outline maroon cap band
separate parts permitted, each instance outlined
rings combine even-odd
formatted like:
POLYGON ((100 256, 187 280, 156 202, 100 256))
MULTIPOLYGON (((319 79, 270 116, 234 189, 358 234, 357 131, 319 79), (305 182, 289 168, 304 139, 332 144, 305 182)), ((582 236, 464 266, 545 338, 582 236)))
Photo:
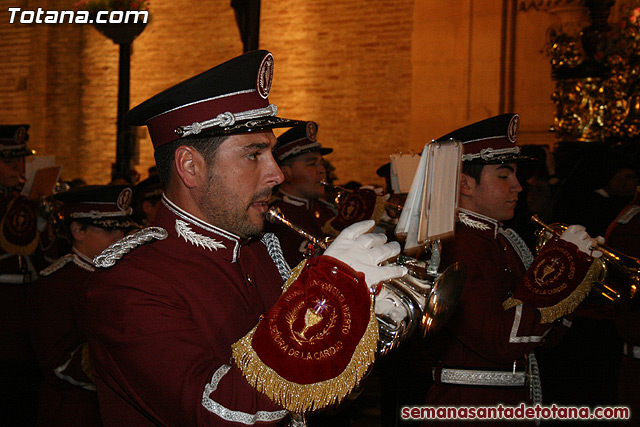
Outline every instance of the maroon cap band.
POLYGON ((246 111, 269 107, 269 100, 261 97, 256 90, 249 90, 228 94, 186 105, 151 118, 147 122, 147 124, 152 141, 155 148, 177 139, 181 137, 175 132, 179 127, 190 125, 195 122, 202 122, 216 118, 218 115, 229 112, 235 114, 246 111))
POLYGON ((488 148, 498 149, 510 147, 514 145, 506 137, 500 136, 495 137, 491 137, 480 140, 475 140, 469 143, 463 143, 462 146, 463 150, 463 154, 471 154, 478 153, 482 150, 488 148))

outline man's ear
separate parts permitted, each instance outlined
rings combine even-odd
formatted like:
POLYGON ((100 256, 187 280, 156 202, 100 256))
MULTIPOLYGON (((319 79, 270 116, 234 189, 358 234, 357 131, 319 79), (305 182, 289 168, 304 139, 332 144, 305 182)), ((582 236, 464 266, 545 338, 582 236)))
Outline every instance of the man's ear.
POLYGON ((460 180, 460 193, 465 196, 468 196, 472 194, 474 189, 475 189, 476 184, 476 180, 470 176, 463 173, 461 173, 460 180))
POLYGON ((174 164, 176 172, 178 176, 187 188, 193 188, 200 182, 203 177, 206 178, 206 163, 200 153, 194 147, 182 145, 177 148, 174 155, 174 164))
POLYGON ((84 239, 86 231, 86 228, 82 227, 77 221, 73 221, 70 225, 70 231, 72 236, 74 240, 78 242, 82 242, 84 239))

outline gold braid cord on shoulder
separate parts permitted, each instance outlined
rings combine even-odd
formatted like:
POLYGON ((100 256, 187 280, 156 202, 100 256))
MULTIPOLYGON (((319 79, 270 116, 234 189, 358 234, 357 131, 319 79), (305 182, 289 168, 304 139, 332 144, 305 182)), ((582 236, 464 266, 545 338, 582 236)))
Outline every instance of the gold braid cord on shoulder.
MULTIPOLYGON (((350 306, 348 298, 341 311, 331 309, 339 299, 344 304, 345 298, 328 298, 321 301, 327 309, 321 312, 309 309, 315 301, 306 296, 296 299, 296 290, 300 290, 299 283, 292 285, 305 270, 308 262, 304 261, 292 271, 292 275, 284 286, 285 292, 274 308, 278 314, 268 319, 262 319, 260 324, 232 346, 234 360, 250 384, 277 404, 292 412, 301 413, 320 409, 340 402, 357 386, 368 371, 375 358, 378 336, 378 326, 373 307, 373 297, 367 290, 368 308, 368 323, 364 324, 364 319, 355 319, 357 312, 364 315, 361 293, 350 306), (269 338, 275 337, 277 344, 260 354, 267 356, 284 348, 289 349, 273 360, 270 367, 262 360, 254 345, 261 346, 265 341, 254 342, 254 334, 263 322, 270 326, 261 329, 263 339, 268 328, 269 338), (290 329, 285 331, 278 319, 287 318, 290 329), (318 348, 318 343, 326 350, 306 352, 310 348, 318 348), (339 368, 327 378, 326 372, 334 369, 339 368), (351 327, 350 334, 342 335, 347 327, 351 327), (330 360, 332 355, 336 356, 337 364, 330 360), (347 350, 351 344, 355 345, 354 351, 347 350), (363 325, 356 331, 358 321, 363 325), (298 354, 297 358, 292 356, 292 352, 298 354), (312 345, 312 337, 317 340, 312 345), (309 368, 300 369, 301 365, 309 368), (361 337, 350 337, 357 334, 361 337), (275 308, 280 304, 283 308, 275 308), (317 328, 309 328, 310 324, 317 328), (355 342, 349 343, 349 338, 355 342)), ((332 289, 337 296, 339 286, 328 282, 323 282, 322 278, 313 280, 311 285, 304 283, 305 289, 332 289)), ((358 284, 356 279, 356 286, 364 286, 364 282, 358 284)), ((346 284, 353 287, 353 283, 346 284)))

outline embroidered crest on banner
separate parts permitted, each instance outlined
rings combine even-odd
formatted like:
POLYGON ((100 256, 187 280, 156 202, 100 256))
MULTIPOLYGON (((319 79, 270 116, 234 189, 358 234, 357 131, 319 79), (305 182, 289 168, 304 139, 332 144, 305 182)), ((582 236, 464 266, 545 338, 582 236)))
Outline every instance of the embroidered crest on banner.
POLYGON ((212 250, 223 249, 227 247, 224 244, 209 237, 194 232, 186 222, 181 220, 176 220, 175 228, 177 233, 179 237, 181 237, 186 241, 197 246, 200 246, 207 249, 212 250))

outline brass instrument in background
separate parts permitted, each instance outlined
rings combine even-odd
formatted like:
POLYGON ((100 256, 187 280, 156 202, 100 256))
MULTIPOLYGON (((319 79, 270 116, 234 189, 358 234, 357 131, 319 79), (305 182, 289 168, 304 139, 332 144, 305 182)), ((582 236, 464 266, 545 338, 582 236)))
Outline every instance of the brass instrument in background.
MULTIPOLYGON (((598 260, 602 265, 602 273, 593 285, 603 296, 611 301, 615 301, 623 297, 634 298, 640 285, 640 259, 625 255, 603 244, 598 243, 592 249, 600 251, 604 254, 598 260), (618 289, 619 287, 607 280, 609 273, 609 265, 617 270, 629 283, 628 288, 618 289)), ((536 214, 530 220, 543 228, 535 234, 538 236, 536 251, 539 252, 546 242, 553 236, 560 237, 567 228, 567 224, 559 224, 559 223, 548 225, 541 220, 536 214), (550 237, 548 233, 552 233, 550 237)))
MULTIPOLYGON (((385 315, 377 315, 379 330, 378 355, 384 355, 396 347, 415 332, 420 331, 422 338, 440 329, 450 318, 462 292, 466 277, 466 270, 462 264, 456 263, 450 266, 441 274, 437 272, 440 263, 439 244, 432 246, 432 252, 430 261, 421 261, 402 255, 393 263, 407 267, 409 272, 405 276, 380 283, 380 292, 384 292, 393 302, 395 306, 400 306, 406 314, 401 321, 385 315)), ((271 223, 279 222, 288 227, 310 241, 316 247, 326 249, 331 240, 318 238, 287 220, 278 207, 273 206, 267 211, 266 218, 271 223)))
POLYGON ((271 206, 266 213, 266 219, 271 223, 280 223, 291 229, 310 242, 314 246, 326 250, 331 240, 330 238, 321 239, 304 230, 291 222, 285 217, 280 208, 276 206, 271 206))
MULTIPOLYGON (((336 190, 339 192, 336 196, 334 201, 336 205, 340 205, 340 199, 342 198, 342 194, 347 193, 351 193, 355 191, 355 190, 348 189, 343 187, 331 184, 324 180, 319 182, 326 187, 336 190)), ((385 207, 393 210, 399 214, 402 210, 404 206, 389 201, 385 201, 385 207)))

